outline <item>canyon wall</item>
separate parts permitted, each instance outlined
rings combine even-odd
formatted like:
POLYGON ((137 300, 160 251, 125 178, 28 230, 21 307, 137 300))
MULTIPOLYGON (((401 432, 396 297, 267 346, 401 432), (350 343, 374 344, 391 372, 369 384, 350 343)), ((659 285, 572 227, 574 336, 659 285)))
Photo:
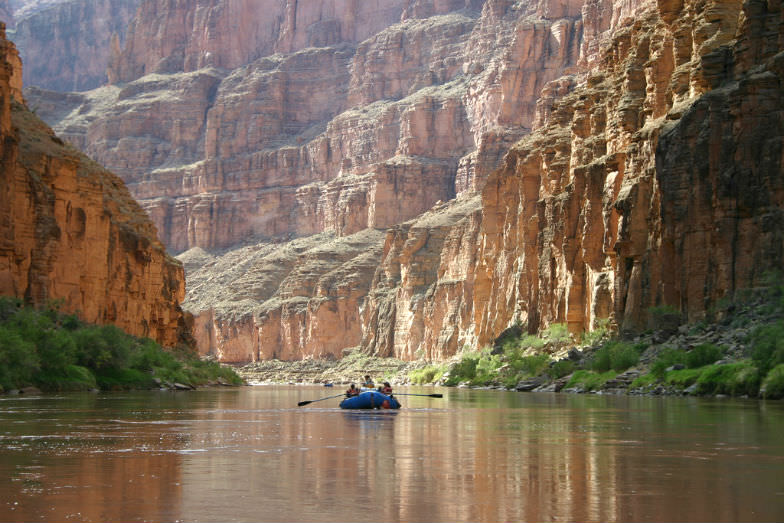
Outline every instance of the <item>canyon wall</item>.
POLYGON ((124 41, 128 25, 134 16, 141 0, 79 0, 52 2, 40 2, 30 0, 20 2, 14 13, 9 9, 4 16, 0 7, 0 20, 6 21, 10 18, 16 23, 8 36, 16 45, 25 65, 23 73, 23 83, 57 91, 82 91, 99 87, 107 82, 107 68, 114 49, 119 49, 124 41))
POLYGON ((592 65, 580 74, 555 81, 542 92, 535 130, 513 147, 481 191, 481 209, 452 226, 444 246, 408 246, 416 239, 407 228, 395 230, 380 270, 388 302, 378 304, 362 346, 369 352, 413 358, 412 346, 430 358, 441 359, 464 345, 485 346, 515 321, 535 332, 553 323, 566 323, 575 335, 608 318, 619 331, 638 332, 651 326, 657 311, 674 311, 682 321, 698 321, 739 291, 763 284, 769 272, 780 272, 784 247, 782 153, 782 42, 784 38, 781 6, 764 2, 699 4, 640 4, 632 18, 621 19, 598 56, 583 62, 592 65), (424 254, 433 257, 432 265, 416 263, 424 254))
POLYGON ((781 102, 782 17, 779 3, 673 0, 612 1, 412 0, 385 3, 326 0, 269 5, 238 1, 166 2, 144 1, 124 47, 111 61, 113 84, 83 94, 25 91, 60 134, 121 174, 172 249, 183 252, 189 283, 186 307, 197 315, 194 332, 202 351, 234 363, 264 358, 341 357, 344 349, 358 346, 370 354, 444 360, 465 346, 483 346, 516 322, 534 332, 553 323, 566 323, 575 335, 606 320, 620 331, 647 329, 655 310, 675 311, 685 321, 695 321, 738 290, 758 285, 767 271, 780 269, 782 249, 781 102), (241 19, 237 34, 221 29, 241 19))
POLYGON ((15 48, 5 37, 4 27, 0 26, 0 133, 2 140, 0 207, 0 294, 20 297, 32 305, 43 306, 57 300, 62 300, 61 311, 77 313, 85 321, 102 324, 111 323, 134 335, 150 337, 167 346, 173 346, 189 338, 189 328, 179 304, 185 297, 183 266, 168 255, 157 238, 154 226, 126 189, 122 181, 61 140, 25 106, 22 100, 22 64, 15 48))
POLYGON ((246 38, 234 43, 232 31, 215 30, 240 19, 257 28, 270 26, 275 9, 258 2, 213 1, 201 3, 148 1, 142 4, 122 54, 112 62, 119 83, 80 94, 60 94, 30 88, 26 95, 59 134, 120 175, 154 220, 165 243, 173 250, 228 248, 251 237, 282 238, 332 231, 344 236, 369 227, 383 228, 417 216, 437 202, 476 188, 505 150, 532 125, 538 89, 576 64, 581 29, 579 8, 559 8, 552 18, 543 18, 541 6, 497 0, 486 2, 354 2, 340 0, 288 3, 280 27, 258 33, 264 42, 246 38), (310 41, 332 26, 339 28, 327 42, 310 41), (200 62, 198 49, 210 55, 212 61, 200 62))
MULTIPOLYGON (((580 6, 565 4, 554 7, 503 0, 366 2, 326 0, 317 2, 289 2, 282 16, 256 2, 198 2, 144 2, 129 29, 126 46, 110 63, 112 85, 82 93, 56 93, 30 87, 25 94, 43 118, 52 123, 59 134, 119 174, 154 221, 165 243, 174 251, 228 249, 256 239, 265 244, 326 233, 363 245, 362 256, 372 252, 377 265, 383 243, 377 233, 370 242, 365 229, 384 229, 414 218, 439 203, 476 190, 511 144, 532 127, 538 92, 546 83, 576 66, 582 28, 580 6), (275 26, 254 36, 220 29, 239 19, 253 28, 275 26)), ((365 267, 350 300, 308 285, 264 287, 253 292, 257 310, 233 313, 206 300, 190 285, 188 305, 198 315, 196 337, 229 362, 264 357, 342 356, 342 349, 360 344, 362 337, 362 306, 372 278, 365 267), (351 307, 336 334, 332 322, 314 320, 334 308, 339 318, 346 303, 351 307), (306 309, 285 308, 293 287, 298 300, 311 300, 306 309)), ((323 277, 331 278, 330 252, 316 251, 323 277)))

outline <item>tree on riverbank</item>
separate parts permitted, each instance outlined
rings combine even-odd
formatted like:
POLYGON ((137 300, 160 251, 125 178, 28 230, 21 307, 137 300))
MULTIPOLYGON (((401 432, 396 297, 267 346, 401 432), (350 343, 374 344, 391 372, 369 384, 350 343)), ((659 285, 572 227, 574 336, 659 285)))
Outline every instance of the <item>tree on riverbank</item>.
POLYGON ((142 389, 173 385, 196 386, 211 383, 241 384, 242 380, 232 370, 211 362, 201 361, 193 351, 183 347, 169 353, 151 339, 136 338, 111 325, 97 326, 84 323, 75 316, 59 313, 56 303, 41 311, 26 306, 17 298, 0 297, 0 392, 32 386, 49 391, 84 390, 142 389))

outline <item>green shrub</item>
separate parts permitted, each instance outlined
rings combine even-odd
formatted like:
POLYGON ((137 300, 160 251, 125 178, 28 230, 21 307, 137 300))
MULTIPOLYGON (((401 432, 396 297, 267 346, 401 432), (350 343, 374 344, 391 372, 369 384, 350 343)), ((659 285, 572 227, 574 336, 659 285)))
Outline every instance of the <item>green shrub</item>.
POLYGON ((543 331, 541 336, 545 341, 555 343, 566 343, 571 340, 567 324, 561 323, 557 323, 551 325, 543 331))
POLYGON ((58 312, 59 304, 54 302, 47 310, 39 311, 23 306, 19 300, 0 297, 0 387, 5 390, 34 384, 43 390, 83 390, 95 388, 148 388, 154 386, 153 376, 171 382, 175 381, 193 385, 203 384, 220 378, 230 383, 241 384, 242 380, 230 369, 213 362, 203 361, 190 349, 168 352, 151 340, 134 338, 113 325, 99 326, 85 324, 72 315, 63 315, 58 312))
POLYGON ((59 329, 43 333, 37 344, 37 350, 41 364, 41 371, 47 373, 54 375, 67 373, 67 368, 73 365, 76 361, 76 346, 71 333, 65 330, 59 329))
POLYGON ((600 373, 584 370, 579 370, 573 373, 572 377, 566 385, 565 388, 572 388, 580 386, 587 391, 597 390, 609 380, 617 376, 617 373, 613 371, 609 371, 600 373))
POLYGON ((536 376, 544 373, 548 369, 550 361, 549 355, 545 354, 540 354, 538 355, 527 356, 520 359, 518 370, 529 376, 536 376))
POLYGON ((507 389, 511 389, 515 388, 518 383, 523 379, 523 374, 512 373, 510 374, 505 374, 500 376, 500 382, 503 387, 507 389))
POLYGON ((762 389, 764 390, 763 396, 767 399, 779 399, 784 398, 784 364, 779 364, 768 373, 763 383, 762 389))
POLYGON ((683 351, 671 348, 665 348, 658 354, 656 359, 651 366, 651 373, 659 379, 663 379, 666 373, 666 369, 677 364, 686 365, 686 353, 683 351))
POLYGON ((98 326, 89 326, 84 329, 74 332, 73 336, 77 347, 77 363, 82 366, 93 369, 99 369, 104 367, 108 367, 111 360, 111 351, 102 337, 98 326))
POLYGON ((686 366, 693 369, 714 363, 723 356, 723 351, 718 347, 710 343, 706 343, 695 347, 691 351, 686 352, 685 361, 686 366))
POLYGON ((592 369, 599 372, 606 372, 611 369, 616 371, 621 372, 635 365, 639 362, 639 350, 638 348, 620 340, 615 340, 607 343, 596 351, 592 363, 592 369))
POLYGON ((33 344, 25 340, 15 331, 4 326, 0 326, 0 385, 5 390, 17 388, 32 384, 34 377, 40 369, 40 364, 38 355, 33 344))
POLYGON ((545 340, 537 336, 528 334, 522 337, 519 342, 519 347, 526 349, 526 348, 531 349, 537 350, 543 348, 545 344, 545 340))
POLYGON ((697 382, 703 372, 702 369, 683 369, 679 370, 674 370, 666 373, 665 382, 669 385, 682 389, 687 388, 697 382))
MULTIPOLYGON (((96 371, 96 381, 100 388, 106 390, 124 390, 153 388, 155 385, 152 374, 142 372, 136 369, 126 368, 107 367, 96 371)), ((180 380, 173 380, 175 381, 184 382, 180 380)), ((189 382, 183 381, 187 384, 189 382)))
POLYGON ((591 331, 584 331, 581 336, 581 341, 583 345, 593 345, 605 339, 609 334, 609 319, 601 319, 597 321, 597 325, 595 329, 591 331))
MULTIPOLYGON (((192 375, 191 379, 191 383, 195 385, 200 385, 212 381, 216 381, 220 378, 227 383, 234 385, 243 385, 243 380, 231 368, 223 366, 215 362, 207 361, 195 357, 188 361, 187 367, 192 375)), ((385 381, 389 381, 390 377, 385 377, 385 381)))
POLYGON ((452 365, 449 370, 449 376, 445 383, 447 386, 455 386, 462 382, 473 380, 476 375, 476 368, 480 357, 478 353, 468 353, 463 355, 460 361, 452 365))
POLYGON ((179 368, 181 364, 172 353, 163 351, 160 348, 152 339, 144 339, 137 345, 136 349, 129 358, 129 366, 141 371, 152 371, 158 368, 167 369, 174 369, 179 368))
POLYGON ((634 389, 639 388, 646 388, 651 386, 660 380, 652 373, 648 373, 638 377, 630 383, 630 388, 634 389))
POLYGON ((741 395, 757 396, 761 382, 760 371, 748 360, 732 364, 722 365, 713 365, 704 367, 697 381, 697 393, 702 394, 725 394, 734 396, 741 395))
POLYGON ((518 348, 524 331, 524 325, 517 323, 503 331, 495 341, 493 346, 495 350, 500 348, 503 353, 504 352, 518 348))
POLYGON ((784 363, 784 321, 780 320, 772 324, 761 326, 754 331, 751 337, 752 355, 752 359, 763 375, 767 374, 772 368, 780 364, 784 363))
POLYGON ((576 370, 576 364, 572 361, 567 359, 563 359, 555 362, 550 367, 547 372, 550 377, 554 379, 558 379, 568 375, 576 370))
POLYGON ((4 296, 0 296, 0 323, 4 324, 16 315, 22 307, 22 300, 15 298, 4 296))
POLYGON ((69 365, 57 372, 44 370, 37 376, 36 383, 42 390, 53 391, 82 391, 96 389, 98 385, 95 377, 89 369, 75 365, 69 365))
POLYGON ((470 385, 485 385, 494 381, 495 381, 498 376, 498 370, 502 365, 503 363, 500 356, 491 354, 488 350, 482 352, 476 366, 476 370, 474 378, 470 380, 470 385))
POLYGON ((444 373, 444 367, 440 365, 429 365, 425 367, 413 371, 409 374, 409 378, 413 384, 427 384, 434 383, 441 379, 444 373))

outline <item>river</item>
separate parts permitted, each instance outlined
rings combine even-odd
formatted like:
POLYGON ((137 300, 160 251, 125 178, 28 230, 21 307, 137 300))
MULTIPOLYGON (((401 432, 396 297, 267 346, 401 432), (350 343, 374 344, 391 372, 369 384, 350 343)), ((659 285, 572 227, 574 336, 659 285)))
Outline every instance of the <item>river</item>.
POLYGON ((0 396, 0 521, 371 521, 376 522, 563 521, 784 521, 784 403, 747 400, 547 394, 458 389, 406 388, 411 393, 443 392, 443 399, 400 395, 404 407, 398 411, 340 411, 334 398, 297 408, 297 401, 319 399, 342 391, 328 388, 293 386, 261 386, 184 392, 89 393, 34 397, 0 396))

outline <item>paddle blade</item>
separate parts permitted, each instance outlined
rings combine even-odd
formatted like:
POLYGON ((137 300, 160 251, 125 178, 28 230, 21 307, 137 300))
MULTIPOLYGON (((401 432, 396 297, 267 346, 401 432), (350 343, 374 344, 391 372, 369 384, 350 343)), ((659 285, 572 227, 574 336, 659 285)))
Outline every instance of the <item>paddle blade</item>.
POLYGON ((443 394, 439 393, 429 394, 430 397, 438 398, 442 398, 443 396, 443 394))
POLYGON ((303 406, 311 403, 312 401, 312 400, 310 401, 302 401, 298 402, 298 406, 303 406))

